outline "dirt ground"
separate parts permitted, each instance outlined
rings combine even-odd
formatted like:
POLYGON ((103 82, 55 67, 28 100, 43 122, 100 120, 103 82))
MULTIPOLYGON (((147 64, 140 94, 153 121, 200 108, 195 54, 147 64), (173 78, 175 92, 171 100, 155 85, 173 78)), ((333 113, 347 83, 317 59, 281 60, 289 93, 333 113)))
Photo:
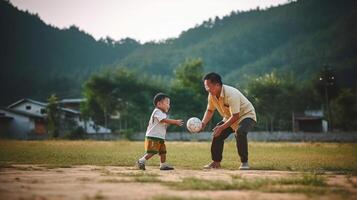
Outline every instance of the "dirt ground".
MULTIPOLYGON (((309 195, 302 193, 273 193, 250 190, 221 190, 217 191, 181 190, 176 190, 171 188, 160 182, 153 182, 135 181, 135 177, 142 172, 137 170, 133 167, 103 166, 74 166, 62 168, 58 167, 53 168, 44 166, 32 165, 14 165, 0 168, 0 200, 62 200, 67 199, 80 200, 103 199, 109 200, 120 199, 130 200, 135 199, 170 199, 170 197, 189 199, 237 199, 241 200, 246 199, 272 199, 276 200, 283 199, 287 199, 291 200, 298 199, 342 199, 340 194, 309 195)), ((180 181, 184 178, 195 177, 200 179, 215 180, 231 180, 232 175, 237 175, 247 179, 264 178, 277 178, 293 176, 297 176, 301 174, 300 172, 256 170, 249 170, 245 171, 220 169, 218 170, 196 170, 178 169, 171 171, 161 171, 156 167, 149 166, 144 173, 153 176, 160 181, 180 181)), ((328 185, 341 187, 350 192, 343 199, 357 199, 357 176, 350 176, 331 173, 324 173, 328 185)))

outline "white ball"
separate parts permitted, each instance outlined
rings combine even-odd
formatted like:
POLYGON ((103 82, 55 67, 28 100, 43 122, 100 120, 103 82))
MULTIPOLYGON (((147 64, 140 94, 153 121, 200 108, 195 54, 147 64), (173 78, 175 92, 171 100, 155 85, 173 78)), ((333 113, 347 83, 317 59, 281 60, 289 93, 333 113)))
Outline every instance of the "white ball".
POLYGON ((200 131, 202 127, 202 123, 200 119, 196 117, 193 117, 188 120, 186 125, 188 130, 190 131, 188 132, 195 133, 196 133, 200 131))

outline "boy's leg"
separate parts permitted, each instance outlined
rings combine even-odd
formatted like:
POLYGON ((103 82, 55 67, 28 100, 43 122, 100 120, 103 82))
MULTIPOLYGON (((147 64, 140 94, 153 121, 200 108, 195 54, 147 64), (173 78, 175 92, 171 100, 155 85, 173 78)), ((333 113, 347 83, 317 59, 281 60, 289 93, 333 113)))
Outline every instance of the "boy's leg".
POLYGON ((160 160, 161 164, 166 162, 166 152, 167 154, 166 150, 166 146, 164 141, 162 141, 161 143, 160 141, 159 153, 158 151, 160 158, 160 160))
POLYGON ((160 161, 161 163, 165 163, 166 161, 166 154, 160 154, 160 161))
POLYGON ((146 153, 146 155, 145 153, 143 157, 138 160, 141 162, 146 162, 144 161, 148 160, 156 154, 150 153, 146 153))
POLYGON ((160 170, 173 170, 174 168, 166 163, 166 146, 164 142, 162 142, 160 146, 159 154, 160 156, 160 170))
POLYGON ((146 138, 145 141, 145 148, 146 154, 141 158, 137 161, 137 167, 140 169, 145 170, 145 161, 149 159, 157 153, 159 152, 160 145, 159 141, 148 138, 146 138))

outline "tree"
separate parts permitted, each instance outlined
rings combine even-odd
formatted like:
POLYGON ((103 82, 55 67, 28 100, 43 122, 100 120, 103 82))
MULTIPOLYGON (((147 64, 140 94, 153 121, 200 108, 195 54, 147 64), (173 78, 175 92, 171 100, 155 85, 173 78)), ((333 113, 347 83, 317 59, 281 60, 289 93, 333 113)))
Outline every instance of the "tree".
POLYGON ((57 138, 59 135, 60 131, 61 119, 61 115, 60 108, 58 102, 58 98, 55 96, 57 95, 52 94, 48 99, 47 112, 48 126, 48 130, 50 134, 53 138, 57 138))
POLYGON ((250 80, 247 86, 246 92, 248 97, 252 102, 256 110, 258 117, 258 121, 267 121, 265 129, 270 131, 279 130, 291 130, 291 116, 292 112, 301 112, 309 106, 311 97, 307 96, 306 93, 302 93, 302 91, 308 91, 304 84, 296 84, 299 82, 290 74, 278 74, 275 72, 264 75, 255 79, 250 80))
POLYGON ((331 104, 332 111, 334 118, 335 125, 336 127, 346 131, 350 131, 355 130, 357 129, 357 96, 355 90, 354 92, 350 89, 343 89, 340 93, 338 97, 333 100, 331 104))
POLYGON ((152 106, 152 97, 161 90, 155 84, 156 82, 147 78, 141 78, 142 76, 131 71, 123 67, 119 67, 112 71, 104 71, 89 78, 84 85, 84 95, 86 99, 85 103, 81 107, 81 113, 87 117, 85 118, 91 118, 99 124, 104 124, 104 126, 108 126, 113 129, 123 122, 124 126, 119 125, 119 129, 125 129, 132 128, 136 130, 143 129, 143 119, 149 118, 146 116, 150 114, 150 109, 152 106), (114 114, 120 113, 120 121, 115 124, 111 124, 109 117, 114 114))
POLYGON ((174 101, 173 106, 173 113, 179 114, 181 117, 186 118, 199 115, 203 112, 206 105, 206 99, 207 99, 203 85, 202 81, 203 73, 203 63, 201 59, 188 59, 183 63, 178 66, 175 71, 175 78, 172 85, 171 92, 174 101))

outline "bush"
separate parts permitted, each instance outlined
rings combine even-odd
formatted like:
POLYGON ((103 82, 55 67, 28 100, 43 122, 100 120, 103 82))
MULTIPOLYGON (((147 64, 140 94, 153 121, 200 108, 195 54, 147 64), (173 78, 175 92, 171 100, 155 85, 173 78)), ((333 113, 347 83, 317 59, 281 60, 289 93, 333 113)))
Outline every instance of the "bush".
POLYGON ((86 139, 87 137, 86 138, 86 133, 84 129, 82 128, 84 127, 77 127, 77 128, 73 130, 66 134, 65 133, 65 138, 70 139, 86 139))

